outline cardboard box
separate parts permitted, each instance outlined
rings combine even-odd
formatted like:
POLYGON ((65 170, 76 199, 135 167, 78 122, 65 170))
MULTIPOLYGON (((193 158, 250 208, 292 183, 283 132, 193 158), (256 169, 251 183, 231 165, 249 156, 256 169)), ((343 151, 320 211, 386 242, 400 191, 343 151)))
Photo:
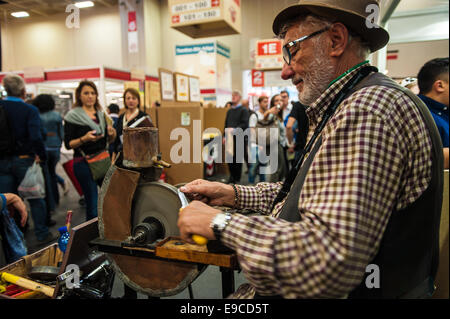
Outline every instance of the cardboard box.
POLYGON ((175 106, 171 107, 160 107, 157 112, 160 151, 162 154, 162 160, 173 165, 164 170, 166 174, 168 183, 173 185, 184 183, 203 178, 203 163, 201 154, 203 148, 202 133, 204 129, 203 122, 203 109, 199 106, 175 106), (171 134, 174 140, 171 140, 171 134))
POLYGON ((211 37, 224 35, 239 34, 241 31, 241 15, 240 0, 169 0, 169 14, 171 22, 171 27, 193 38, 211 37))
POLYGON ((161 103, 160 81, 145 81, 145 104, 146 108, 154 107, 154 103, 157 102, 161 103))
MULTIPOLYGON (((196 179, 205 179, 204 172, 203 151, 205 144, 208 140, 205 137, 208 128, 217 128, 222 134, 224 129, 225 119, 228 109, 222 108, 203 108, 199 106, 174 106, 158 108, 156 113, 158 121, 160 151, 162 154, 162 159, 173 165, 165 171, 168 183, 173 185, 190 182, 196 179), (189 152, 186 161, 176 163, 172 160, 179 161, 182 156, 182 152, 189 152), (186 142, 188 143, 182 151, 181 146, 183 137, 179 134, 186 133, 186 142), (170 139, 172 133, 174 140, 170 139)), ((225 152, 222 145, 222 163, 215 164, 217 173, 228 174, 228 169, 225 160, 225 152)))
MULTIPOLYGON (((209 128, 216 128, 222 132, 223 135, 224 130, 226 115, 229 108, 204 108, 204 129, 206 133, 209 128)), ((225 149, 223 144, 222 147, 222 156, 221 163, 216 162, 215 167, 216 174, 229 174, 228 166, 225 162, 225 149)), ((204 141, 205 143, 205 138, 204 141)))

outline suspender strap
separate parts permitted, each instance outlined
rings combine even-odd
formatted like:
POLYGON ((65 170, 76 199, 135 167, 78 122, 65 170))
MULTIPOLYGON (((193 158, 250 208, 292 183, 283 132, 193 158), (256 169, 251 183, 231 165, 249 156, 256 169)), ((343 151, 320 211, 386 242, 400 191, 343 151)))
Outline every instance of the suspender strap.
MULTIPOLYGON (((356 85, 368 75, 372 72, 378 72, 377 68, 371 66, 367 66, 362 68, 346 83, 344 87, 336 96, 324 114, 322 121, 318 125, 307 145, 306 145, 303 153, 295 165, 289 173, 282 187, 274 201, 272 207, 272 209, 288 195, 300 169, 302 167, 305 155, 309 153, 314 145, 328 121, 333 115, 338 107, 342 102, 351 92, 356 85)), ((291 211, 291 213, 298 215, 298 210, 291 211)), ((291 216, 292 220, 298 219, 299 217, 291 216)))
POLYGON ((299 195, 303 186, 305 179, 310 167, 317 152, 322 144, 322 137, 320 136, 302 167, 300 171, 297 175, 284 204, 281 212, 278 218, 281 218, 290 222, 295 222, 300 220, 300 215, 298 212, 298 205, 299 195))

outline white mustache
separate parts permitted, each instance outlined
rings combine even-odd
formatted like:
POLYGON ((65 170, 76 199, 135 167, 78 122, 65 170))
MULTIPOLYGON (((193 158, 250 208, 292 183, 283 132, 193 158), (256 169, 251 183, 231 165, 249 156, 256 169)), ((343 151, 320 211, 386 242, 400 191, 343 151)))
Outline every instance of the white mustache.
POLYGON ((293 78, 292 81, 293 85, 296 85, 302 81, 303 81, 303 78, 293 78))

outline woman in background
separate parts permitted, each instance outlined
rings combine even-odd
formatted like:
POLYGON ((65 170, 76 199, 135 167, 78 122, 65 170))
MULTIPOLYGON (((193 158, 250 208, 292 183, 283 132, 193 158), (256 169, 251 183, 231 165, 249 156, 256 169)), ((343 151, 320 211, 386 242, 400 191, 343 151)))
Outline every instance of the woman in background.
POLYGON ((105 113, 103 112, 98 100, 98 92, 96 86, 93 82, 85 80, 79 83, 75 93, 76 101, 72 110, 69 111, 65 117, 64 132, 64 142, 67 149, 74 149, 74 173, 84 193, 86 205, 86 221, 97 217, 97 209, 98 191, 97 187, 101 186, 103 179, 94 180, 88 164, 83 155, 92 155, 107 150, 107 144, 113 142, 116 137, 116 133, 114 128, 108 124, 105 113))
POLYGON ((123 98, 125 109, 126 109, 124 113, 120 115, 114 127, 117 133, 117 137, 114 144, 114 148, 113 163, 118 153, 122 151, 123 145, 123 129, 128 127, 134 123, 139 119, 148 115, 140 110, 141 104, 140 94, 137 90, 132 88, 129 88, 124 91, 123 98))

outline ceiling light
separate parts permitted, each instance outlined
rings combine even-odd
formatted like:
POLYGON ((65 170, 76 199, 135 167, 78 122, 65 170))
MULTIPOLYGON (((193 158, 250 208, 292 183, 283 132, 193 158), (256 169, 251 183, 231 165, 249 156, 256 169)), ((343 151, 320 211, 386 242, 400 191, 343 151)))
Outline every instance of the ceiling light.
POLYGON ((75 3, 75 6, 79 8, 83 8, 92 7, 94 6, 94 3, 91 1, 82 1, 84 2, 79 2, 75 3))
POLYGON ((15 12, 11 13, 11 15, 17 18, 29 17, 29 14, 28 13, 24 11, 19 11, 21 12, 15 12))

